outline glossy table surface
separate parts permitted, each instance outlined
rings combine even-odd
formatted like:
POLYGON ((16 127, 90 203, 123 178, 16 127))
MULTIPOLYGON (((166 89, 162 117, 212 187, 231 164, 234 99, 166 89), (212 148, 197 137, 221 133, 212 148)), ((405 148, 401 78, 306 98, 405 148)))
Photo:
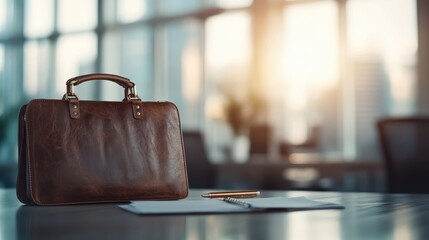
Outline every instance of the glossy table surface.
MULTIPOLYGON (((187 239, 191 240, 206 239, 253 239, 257 240, 268 239, 373 239, 381 240, 386 239, 429 239, 429 195, 421 195, 361 193, 313 192, 262 191, 262 197, 277 196, 306 196, 312 199, 341 203, 347 208, 343 210, 321 210, 261 213, 229 214, 146 216, 139 216, 123 211, 114 204, 102 204, 54 207, 43 207, 25 206, 19 203, 15 196, 14 190, 0 190, 0 238, 9 240, 18 239, 187 239)), ((191 190, 189 199, 198 199, 203 190, 191 190)))

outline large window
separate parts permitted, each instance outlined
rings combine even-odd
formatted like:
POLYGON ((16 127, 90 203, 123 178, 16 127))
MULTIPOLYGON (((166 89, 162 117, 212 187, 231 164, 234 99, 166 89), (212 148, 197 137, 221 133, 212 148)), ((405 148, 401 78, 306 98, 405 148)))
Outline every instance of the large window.
POLYGON ((201 93, 202 79, 201 66, 202 68, 201 59, 202 60, 200 52, 201 46, 201 26, 196 20, 187 20, 166 24, 163 33, 165 40, 163 52, 164 59, 162 59, 163 77, 163 82, 168 99, 175 103, 180 107, 181 113, 182 127, 185 129, 199 129, 200 122, 203 120, 200 116, 200 107, 199 102, 202 98, 201 93))
MULTIPOLYGON (((64 93, 65 83, 64 79, 66 79, 85 73, 95 72, 95 63, 97 52, 97 45, 96 36, 92 31, 87 33, 83 33, 66 35, 62 35, 57 42, 56 63, 55 93, 56 96, 60 96, 64 93)), ((93 97, 95 92, 92 88, 95 87, 95 82, 85 83, 85 87, 79 85, 79 96, 84 99, 93 97)))
POLYGON ((54 29, 54 0, 25 0, 24 23, 24 34, 28 37, 45 37, 52 33, 54 29))
MULTIPOLYGON (((218 0, 107 0, 0 0, 0 118, 4 122, 13 122, 7 113, 13 112, 24 102, 31 98, 61 98, 65 91, 65 81, 73 76, 95 72, 104 72, 122 75, 136 83, 138 96, 147 101, 169 100, 177 104, 181 114, 183 130, 200 130, 204 135, 212 161, 222 161, 226 159, 234 134, 247 133, 230 122, 239 113, 245 118, 237 120, 268 125, 272 130, 270 155, 279 155, 279 143, 299 144, 309 139, 315 129, 319 129, 317 153, 338 155, 350 159, 379 159, 375 123, 381 116, 415 114, 417 30, 415 0, 218 0), (237 109, 227 112, 232 103, 237 109)), ((77 87, 77 95, 83 99, 122 100, 124 92, 116 84, 96 82, 77 87)), ((3 127, 7 140, 0 141, 0 163, 16 160, 16 134, 13 128, 3 127)))
POLYGON ((354 139, 352 143, 355 147, 352 153, 358 156, 371 157, 377 156, 377 147, 378 140, 374 130, 374 123, 379 117, 405 115, 415 113, 416 99, 417 36, 416 9, 415 1, 411 0, 349 0, 346 11, 347 15, 348 78, 344 81, 351 86, 347 91, 350 101, 348 107, 353 111, 349 117, 352 121, 349 127, 355 130, 354 137, 345 135, 345 139, 354 139), (365 12, 365 17, 362 17, 362 12, 365 12))
POLYGON ((205 130, 209 142, 212 158, 221 160, 226 157, 225 154, 230 143, 233 129, 228 124, 227 120, 231 114, 239 116, 240 112, 229 112, 223 108, 231 101, 237 101, 244 109, 247 99, 248 84, 250 83, 252 49, 251 32, 251 24, 249 12, 244 11, 239 11, 227 13, 212 17, 206 22, 206 44, 205 48, 206 60, 206 73, 205 77, 206 83, 206 102, 205 107, 206 123, 205 130))
POLYGON ((284 93, 282 99, 284 106, 283 116, 279 116, 285 124, 282 134, 286 141, 297 144, 306 141, 312 129, 322 127, 322 142, 324 151, 338 151, 338 133, 339 97, 340 89, 338 71, 339 66, 338 43, 338 8, 335 0, 317 1, 305 4, 298 4, 285 7, 283 31, 285 36, 285 42, 282 48, 282 60, 281 76, 278 89, 284 93))

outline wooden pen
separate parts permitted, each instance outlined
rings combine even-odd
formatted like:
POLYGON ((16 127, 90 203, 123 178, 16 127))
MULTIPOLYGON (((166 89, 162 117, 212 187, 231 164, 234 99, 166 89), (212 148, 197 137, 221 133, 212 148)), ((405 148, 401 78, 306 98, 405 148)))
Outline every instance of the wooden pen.
POLYGON ((224 198, 228 197, 235 198, 250 198, 258 196, 260 193, 260 191, 252 190, 246 190, 244 191, 231 191, 215 192, 211 192, 203 194, 200 196, 207 198, 224 198))

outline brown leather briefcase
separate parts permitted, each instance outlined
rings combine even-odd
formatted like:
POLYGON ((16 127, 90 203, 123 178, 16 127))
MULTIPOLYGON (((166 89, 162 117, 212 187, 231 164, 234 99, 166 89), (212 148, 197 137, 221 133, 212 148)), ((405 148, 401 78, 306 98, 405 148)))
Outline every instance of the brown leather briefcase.
POLYGON ((19 166, 17 182, 17 196, 20 201, 27 204, 42 205, 54 205, 109 202, 123 202, 131 200, 154 199, 170 200, 185 198, 188 193, 188 187, 182 134, 178 110, 174 104, 169 102, 144 102, 136 95, 134 83, 120 76, 108 74, 89 74, 70 79, 66 83, 67 91, 62 100, 33 100, 22 107, 19 116, 19 166), (115 82, 125 89, 125 99, 121 102, 93 101, 79 101, 72 87, 91 80, 107 80, 115 82))

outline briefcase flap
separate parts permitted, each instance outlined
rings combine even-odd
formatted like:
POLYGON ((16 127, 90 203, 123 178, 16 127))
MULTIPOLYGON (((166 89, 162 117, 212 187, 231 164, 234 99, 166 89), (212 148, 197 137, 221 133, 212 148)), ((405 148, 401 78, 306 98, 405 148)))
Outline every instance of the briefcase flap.
POLYGON ((91 101, 78 101, 78 118, 73 118, 74 107, 70 105, 70 100, 31 100, 25 108, 24 118, 25 136, 22 145, 25 149, 26 154, 26 189, 28 197, 37 205, 71 204, 97 202, 115 202, 142 199, 178 199, 186 197, 188 193, 188 187, 181 127, 177 107, 171 102, 138 102, 138 119, 135 112, 136 105, 133 101, 113 102, 91 101))

